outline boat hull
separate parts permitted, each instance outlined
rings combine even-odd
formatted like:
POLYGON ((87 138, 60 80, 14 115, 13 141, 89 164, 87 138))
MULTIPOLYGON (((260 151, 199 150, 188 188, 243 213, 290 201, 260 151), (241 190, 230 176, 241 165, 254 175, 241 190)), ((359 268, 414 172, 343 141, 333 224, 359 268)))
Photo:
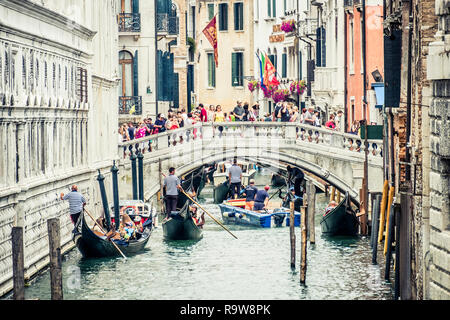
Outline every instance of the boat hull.
POLYGON ((166 219, 162 222, 163 234, 164 239, 169 240, 200 240, 203 236, 202 231, 195 223, 192 218, 188 217, 187 219, 183 220, 176 218, 169 217, 171 218, 166 219))
MULTIPOLYGON (((290 213, 288 209, 282 208, 278 211, 271 213, 261 213, 223 204, 219 204, 221 211, 222 218, 225 224, 232 224, 250 226, 265 228, 288 226, 290 225, 290 213)), ((294 212, 294 226, 300 226, 300 220, 301 214, 298 212, 294 212)))
MULTIPOLYGON (((85 220, 83 213, 79 216, 81 220, 76 229, 78 232, 74 234, 73 239, 78 249, 84 258, 96 258, 120 256, 119 252, 113 243, 98 236, 90 229, 85 220)), ((127 245, 123 245, 116 243, 117 247, 123 252, 125 256, 135 254, 143 251, 151 235, 151 227, 144 228, 144 232, 139 240, 131 240, 127 245)))
POLYGON ((322 234, 329 236, 357 236, 359 227, 359 222, 354 211, 350 209, 350 207, 345 205, 347 201, 346 197, 337 207, 323 217, 320 223, 322 231, 322 234))

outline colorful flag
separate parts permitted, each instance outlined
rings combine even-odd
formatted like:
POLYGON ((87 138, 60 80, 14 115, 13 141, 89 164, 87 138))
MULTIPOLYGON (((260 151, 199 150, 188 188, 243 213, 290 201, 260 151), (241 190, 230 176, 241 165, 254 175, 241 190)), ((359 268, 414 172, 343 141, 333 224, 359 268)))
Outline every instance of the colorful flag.
POLYGON ((204 29, 203 32, 213 47, 214 49, 214 55, 215 59, 216 67, 218 67, 218 58, 217 35, 216 20, 216 16, 213 17, 213 18, 204 29))
POLYGON ((261 88, 266 88, 266 87, 264 83, 264 73, 265 59, 262 53, 261 52, 261 57, 260 59, 258 55, 258 57, 260 65, 260 78, 261 88))
POLYGON ((269 56, 265 55, 264 74, 264 82, 263 80, 264 85, 269 86, 269 85, 273 86, 277 86, 280 84, 276 77, 276 70, 272 63, 268 57, 269 56))
POLYGON ((129 113, 131 115, 135 113, 136 112, 135 107, 135 105, 133 105, 130 110, 129 113))

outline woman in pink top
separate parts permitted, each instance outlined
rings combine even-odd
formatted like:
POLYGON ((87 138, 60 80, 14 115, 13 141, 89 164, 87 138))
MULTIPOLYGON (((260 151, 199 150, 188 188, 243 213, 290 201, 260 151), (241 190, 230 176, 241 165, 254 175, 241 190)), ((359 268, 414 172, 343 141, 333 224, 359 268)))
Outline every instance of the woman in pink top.
MULTIPOLYGON (((135 139, 139 139, 145 137, 147 130, 149 130, 147 126, 146 126, 144 122, 140 122, 135 134, 135 139)), ((142 153, 145 153, 144 142, 143 142, 139 144, 139 148, 141 149, 142 153)))

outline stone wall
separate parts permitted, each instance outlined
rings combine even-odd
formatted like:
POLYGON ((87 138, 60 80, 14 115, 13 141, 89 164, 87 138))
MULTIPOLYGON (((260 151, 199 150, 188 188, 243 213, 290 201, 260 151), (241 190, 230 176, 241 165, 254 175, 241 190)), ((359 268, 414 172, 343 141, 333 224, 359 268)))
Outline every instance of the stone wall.
MULTIPOLYGON (((87 200, 90 210, 101 207, 97 183, 95 179, 97 169, 108 170, 117 155, 116 145, 109 143, 112 137, 117 142, 117 109, 109 107, 117 102, 116 84, 113 80, 114 68, 117 64, 117 25, 115 17, 115 0, 94 0, 70 1, 63 6, 61 1, 0 0, 0 15, 2 19, 0 30, 0 144, 2 148, 0 155, 0 296, 12 289, 11 228, 15 225, 24 227, 25 278, 29 278, 48 264, 47 219, 57 217, 61 219, 61 238, 64 251, 72 246, 71 237, 72 225, 68 213, 68 203, 58 200, 60 192, 68 193, 70 185, 77 184, 87 200)), ((110 187, 109 177, 106 186, 110 187)))
POLYGON ((435 0, 435 13, 438 18, 438 30, 435 35, 434 40, 429 46, 428 78, 432 83, 432 96, 429 113, 431 131, 430 144, 431 162, 430 185, 430 236, 429 253, 426 257, 425 263, 429 272, 429 286, 426 298, 433 299, 450 299, 450 273, 449 269, 450 245, 450 127, 450 46, 450 26, 449 22, 450 14, 450 0, 435 0))

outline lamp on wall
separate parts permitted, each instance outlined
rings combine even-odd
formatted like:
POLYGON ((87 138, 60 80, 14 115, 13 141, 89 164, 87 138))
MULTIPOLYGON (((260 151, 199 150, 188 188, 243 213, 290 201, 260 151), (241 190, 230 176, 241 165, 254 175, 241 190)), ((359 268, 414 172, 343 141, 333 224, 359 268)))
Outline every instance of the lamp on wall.
POLYGON ((381 74, 378 69, 374 69, 376 70, 372 72, 372 75, 376 83, 377 82, 383 82, 383 78, 381 74))

